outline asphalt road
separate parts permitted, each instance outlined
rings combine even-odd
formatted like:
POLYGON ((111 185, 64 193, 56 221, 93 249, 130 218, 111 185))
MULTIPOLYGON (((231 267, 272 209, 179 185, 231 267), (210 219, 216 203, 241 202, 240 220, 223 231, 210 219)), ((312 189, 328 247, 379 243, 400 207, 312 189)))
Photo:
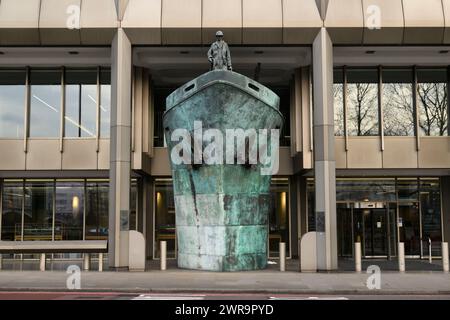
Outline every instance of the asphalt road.
POLYGON ((279 300, 340 300, 344 301, 349 300, 450 300, 450 295, 316 295, 310 294, 306 295, 280 294, 262 294, 234 293, 224 294, 202 293, 179 293, 175 294, 161 293, 147 293, 149 294, 137 293, 103 292, 39 292, 21 291, 19 292, 0 292, 0 300, 146 300, 150 301, 161 300, 178 300, 182 301, 209 300, 258 300, 262 301, 279 300))

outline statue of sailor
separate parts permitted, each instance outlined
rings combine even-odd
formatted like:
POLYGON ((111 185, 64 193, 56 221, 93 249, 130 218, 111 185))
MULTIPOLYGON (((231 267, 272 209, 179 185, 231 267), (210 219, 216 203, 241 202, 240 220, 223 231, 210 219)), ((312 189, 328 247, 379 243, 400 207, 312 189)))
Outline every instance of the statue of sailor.
POLYGON ((232 71, 231 57, 229 48, 227 44, 223 39, 224 35, 222 31, 216 31, 216 40, 211 46, 208 52, 208 59, 211 65, 211 70, 227 70, 232 71))

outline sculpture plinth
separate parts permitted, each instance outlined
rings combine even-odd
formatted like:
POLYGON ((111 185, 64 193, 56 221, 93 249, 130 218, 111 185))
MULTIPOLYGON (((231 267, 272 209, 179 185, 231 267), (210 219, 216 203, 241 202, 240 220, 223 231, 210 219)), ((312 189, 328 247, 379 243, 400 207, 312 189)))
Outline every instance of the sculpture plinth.
MULTIPOLYGON (((266 129, 280 129, 284 120, 279 110, 279 97, 267 88, 243 75, 229 71, 211 71, 182 86, 168 97, 164 121, 165 135, 171 157, 172 174, 174 185, 178 250, 178 266, 181 268, 216 271, 232 271, 253 270, 265 268, 267 264, 268 226, 268 216, 271 201, 270 190, 271 174, 262 174, 263 163, 250 163, 249 155, 244 162, 231 164, 226 160, 233 157, 225 146, 227 142, 223 141, 223 154, 216 148, 213 154, 217 160, 223 159, 222 163, 208 159, 206 147, 200 162, 194 160, 194 155, 199 156, 198 150, 195 150, 195 137, 201 135, 200 130, 206 132, 199 144, 201 149, 208 142, 207 131, 216 133, 216 141, 219 133, 226 139, 229 130, 239 129, 260 131, 266 129), (189 153, 186 158, 191 157, 193 163, 182 163, 174 160, 172 156, 178 154, 181 142, 173 137, 177 129, 185 129, 193 146, 183 149, 189 153)), ((269 152, 274 152, 273 147, 268 146, 269 152)), ((249 147, 248 138, 243 145, 249 147)))

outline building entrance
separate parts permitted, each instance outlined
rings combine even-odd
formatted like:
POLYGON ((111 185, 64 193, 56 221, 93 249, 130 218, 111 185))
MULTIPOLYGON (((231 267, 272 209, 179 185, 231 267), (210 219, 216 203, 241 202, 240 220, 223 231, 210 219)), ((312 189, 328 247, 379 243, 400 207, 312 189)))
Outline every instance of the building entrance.
POLYGON ((368 258, 389 258, 396 255, 396 243, 397 239, 396 224, 396 209, 395 204, 390 205, 387 203, 375 202, 377 203, 363 202, 361 203, 338 204, 337 209, 339 236, 338 240, 339 254, 343 257, 352 257, 354 254, 354 242, 361 242, 362 252, 363 257, 368 258))

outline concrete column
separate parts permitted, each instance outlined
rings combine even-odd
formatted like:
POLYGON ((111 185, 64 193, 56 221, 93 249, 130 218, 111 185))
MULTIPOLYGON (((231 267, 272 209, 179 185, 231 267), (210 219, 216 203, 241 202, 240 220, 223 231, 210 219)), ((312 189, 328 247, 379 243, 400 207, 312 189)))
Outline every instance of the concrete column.
POLYGON ((131 44, 123 29, 119 28, 115 36, 112 44, 111 87, 111 119, 110 160, 109 227, 109 250, 108 255, 110 268, 124 268, 128 267, 128 244, 122 242, 127 242, 128 238, 123 231, 129 231, 130 191, 131 161, 131 84, 132 62, 132 49, 131 44))
POLYGON ((334 270, 338 269, 337 248, 336 196, 335 158, 334 149, 334 125, 333 86, 333 46, 329 35, 325 28, 322 28, 315 40, 313 44, 313 50, 314 118, 313 126, 314 130, 314 154, 315 188, 316 228, 318 233, 317 248, 317 262, 318 270, 334 270))

